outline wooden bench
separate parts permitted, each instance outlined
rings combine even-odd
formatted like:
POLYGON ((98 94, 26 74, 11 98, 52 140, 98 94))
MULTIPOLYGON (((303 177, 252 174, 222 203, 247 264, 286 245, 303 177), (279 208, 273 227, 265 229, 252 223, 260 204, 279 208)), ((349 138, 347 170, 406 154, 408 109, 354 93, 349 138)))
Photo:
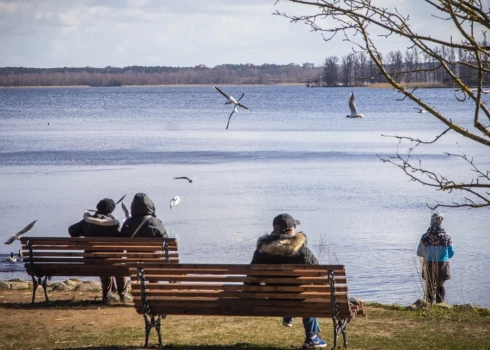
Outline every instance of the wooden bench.
POLYGON ((21 237, 22 248, 26 271, 32 277, 33 285, 32 303, 34 303, 36 291, 40 284, 43 288, 46 301, 49 301, 47 290, 47 281, 54 276, 86 277, 91 276, 129 276, 129 269, 128 262, 150 262, 162 264, 179 262, 178 248, 176 238, 164 238, 160 237, 148 238, 122 238, 84 237, 21 237))
POLYGON ((146 326, 145 347, 148 346, 149 331, 154 327, 158 333, 159 345, 162 346, 160 320, 168 315, 196 315, 306 317, 327 317, 333 319, 334 339, 334 348, 336 348, 339 334, 343 335, 343 345, 347 348, 346 327, 348 322, 362 310, 362 305, 352 305, 349 301, 345 267, 341 265, 251 265, 229 264, 156 264, 146 262, 142 264, 131 264, 130 271, 134 304, 138 313, 143 314, 146 326))

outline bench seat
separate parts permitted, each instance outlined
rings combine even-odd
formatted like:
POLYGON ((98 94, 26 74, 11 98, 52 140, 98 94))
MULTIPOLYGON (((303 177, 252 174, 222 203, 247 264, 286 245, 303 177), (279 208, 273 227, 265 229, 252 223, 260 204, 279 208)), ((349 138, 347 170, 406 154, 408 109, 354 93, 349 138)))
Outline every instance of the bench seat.
POLYGON ((80 277, 99 276, 129 276, 129 268, 128 263, 147 262, 163 264, 179 262, 178 244, 175 238, 154 237, 150 238, 88 237, 31 237, 23 236, 21 240, 24 265, 28 274, 33 278, 33 292, 32 303, 34 303, 36 290, 39 285, 43 286, 46 301, 50 300, 47 293, 47 280, 54 276, 80 277))
POLYGON ((338 335, 342 333, 345 347, 347 346, 346 333, 346 323, 362 310, 362 305, 352 305, 349 301, 345 268, 341 265, 263 265, 225 264, 165 264, 145 262, 141 264, 129 263, 134 302, 137 312, 144 316, 146 327, 145 346, 148 346, 148 338, 151 328, 156 327, 161 346, 160 319, 167 315, 199 315, 244 316, 311 317, 332 318, 334 325, 334 347, 336 347, 338 335))

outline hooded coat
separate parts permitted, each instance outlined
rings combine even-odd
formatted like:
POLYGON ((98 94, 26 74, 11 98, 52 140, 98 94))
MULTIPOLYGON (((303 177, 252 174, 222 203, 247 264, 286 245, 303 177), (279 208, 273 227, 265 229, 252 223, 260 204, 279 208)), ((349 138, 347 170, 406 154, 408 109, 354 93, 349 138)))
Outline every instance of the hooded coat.
POLYGON ((306 236, 303 232, 299 232, 292 236, 284 234, 277 234, 273 231, 272 234, 263 236, 258 239, 256 248, 251 263, 254 264, 318 264, 318 260, 308 247, 306 246, 307 242, 306 236))
POLYGON ((126 237, 132 237, 135 231, 142 222, 144 222, 134 237, 168 237, 165 227, 162 221, 155 216, 155 206, 152 200, 144 193, 137 193, 135 196, 131 205, 131 217, 124 222, 121 231, 121 236, 126 237))
POLYGON ((430 226, 426 233, 422 236, 417 249, 417 255, 425 260, 422 269, 422 276, 426 281, 429 274, 436 276, 433 279, 440 281, 445 281, 451 278, 449 259, 453 257, 454 253, 451 238, 441 226, 436 223, 430 226))
POLYGON ((97 212, 92 215, 90 213, 86 212, 83 217, 83 220, 75 224, 71 225, 68 229, 68 231, 71 237, 78 237, 82 236, 89 237, 119 237, 119 228, 120 224, 119 221, 110 214, 104 214, 97 212))

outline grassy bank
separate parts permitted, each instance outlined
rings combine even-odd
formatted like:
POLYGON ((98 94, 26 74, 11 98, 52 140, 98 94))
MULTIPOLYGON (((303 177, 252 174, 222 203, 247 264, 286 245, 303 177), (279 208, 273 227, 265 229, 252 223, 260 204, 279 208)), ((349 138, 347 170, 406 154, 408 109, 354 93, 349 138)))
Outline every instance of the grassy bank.
MULTIPOLYGON (((0 292, 0 343, 2 349, 140 349, 144 342, 144 320, 132 305, 116 304, 106 306, 100 303, 100 292, 68 292, 54 291, 50 292, 52 302, 31 304, 31 290, 6 290, 0 292)), ((434 307, 424 310, 410 311, 395 305, 368 304, 365 308, 367 314, 353 320, 348 326, 349 349, 490 349, 490 310, 468 306, 449 309, 434 307)), ((232 317, 204 317, 170 316, 162 324, 162 333, 165 344, 171 344, 174 349, 287 349, 300 348, 303 340, 303 326, 298 318, 291 329, 283 327, 278 318, 232 317)), ((331 345, 333 339, 331 319, 320 319, 322 330, 321 334, 331 345)), ((157 337, 154 329, 150 336, 150 345, 157 345, 157 337)), ((38 292, 37 299, 42 302, 42 293, 38 292)))

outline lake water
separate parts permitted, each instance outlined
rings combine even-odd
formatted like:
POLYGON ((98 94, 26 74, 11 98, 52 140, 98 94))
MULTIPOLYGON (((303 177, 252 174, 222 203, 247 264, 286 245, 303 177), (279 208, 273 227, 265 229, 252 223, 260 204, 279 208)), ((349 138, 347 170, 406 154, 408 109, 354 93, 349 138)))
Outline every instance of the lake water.
MULTIPOLYGON (((237 97, 245 93, 242 101, 252 112, 240 112, 232 117, 229 130, 225 128, 231 108, 211 86, 201 87, 159 87, 0 89, 0 238, 2 242, 33 220, 39 220, 29 236, 67 236, 67 227, 81 219, 84 209, 92 208, 104 197, 117 199, 125 194, 128 207, 135 193, 145 192, 156 202, 157 216, 162 219, 171 235, 178 238, 182 263, 249 263, 258 237, 271 231, 273 216, 286 211, 302 222, 298 228, 307 233, 309 246, 318 256, 320 241, 324 243, 322 262, 345 264, 348 274, 349 294, 369 301, 409 304, 423 295, 423 285, 417 273, 418 260, 415 253, 420 237, 428 228, 431 212, 424 203, 459 199, 461 195, 440 193, 412 182, 396 167, 381 162, 377 156, 394 155, 398 141, 381 135, 407 135, 431 140, 445 129, 434 117, 416 113, 410 101, 396 101, 401 97, 390 89, 354 88, 357 105, 364 119, 346 119, 350 89, 309 88, 294 86, 222 86, 223 90, 237 97), (178 194, 183 202, 170 211, 169 200, 178 194), (177 176, 198 176, 192 184, 172 178, 177 176)), ((454 304, 471 303, 490 307, 490 281, 486 267, 490 259, 489 210, 443 209, 446 230, 452 237, 456 255, 451 261, 452 279, 447 282, 447 301, 454 304)), ((490 169, 489 148, 471 143, 452 133, 433 145, 418 147, 416 154, 427 167, 463 179, 470 171, 461 160, 445 156, 443 152, 459 153, 458 145, 484 169, 490 169)), ((419 91, 423 98, 455 121, 469 120, 464 124, 471 128, 472 106, 456 102, 450 88, 419 91)), ((27 278, 22 265, 3 262, 0 266, 0 279, 27 278)), ((17 240, 12 246, 0 245, 1 260, 21 247, 17 240)), ((399 149, 404 153, 409 146, 404 142, 399 149)), ((114 213, 122 219, 120 207, 114 213)))

